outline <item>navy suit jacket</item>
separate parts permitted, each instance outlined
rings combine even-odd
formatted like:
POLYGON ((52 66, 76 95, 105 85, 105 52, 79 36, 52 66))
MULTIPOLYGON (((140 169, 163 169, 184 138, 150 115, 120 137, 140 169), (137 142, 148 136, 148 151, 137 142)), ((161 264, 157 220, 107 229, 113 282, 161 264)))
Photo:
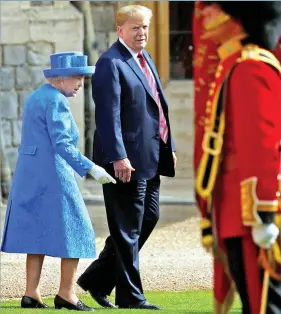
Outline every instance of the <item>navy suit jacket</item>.
POLYGON ((168 126, 169 130, 168 142, 165 144, 160 140, 159 131, 159 111, 158 106, 154 99, 146 78, 141 69, 127 48, 118 40, 100 57, 96 65, 95 73, 92 78, 92 90, 93 98, 96 107, 95 112, 96 128, 94 142, 94 161, 98 164, 102 166, 127 157, 135 170, 132 174, 132 179, 143 179, 148 180, 152 178, 157 174, 173 177, 175 174, 172 153, 175 149, 171 136, 168 113, 168 105, 164 95, 158 73, 150 56, 146 51, 143 51, 144 56, 155 78, 158 87, 159 95, 168 126))

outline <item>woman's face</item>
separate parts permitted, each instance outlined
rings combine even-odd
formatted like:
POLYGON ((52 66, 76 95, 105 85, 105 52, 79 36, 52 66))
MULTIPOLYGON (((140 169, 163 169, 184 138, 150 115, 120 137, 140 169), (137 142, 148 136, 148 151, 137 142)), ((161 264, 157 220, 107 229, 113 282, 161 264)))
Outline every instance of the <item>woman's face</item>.
POLYGON ((71 76, 73 77, 66 78, 61 81, 60 88, 63 94, 67 97, 75 97, 80 89, 80 88, 84 86, 84 76, 71 76))

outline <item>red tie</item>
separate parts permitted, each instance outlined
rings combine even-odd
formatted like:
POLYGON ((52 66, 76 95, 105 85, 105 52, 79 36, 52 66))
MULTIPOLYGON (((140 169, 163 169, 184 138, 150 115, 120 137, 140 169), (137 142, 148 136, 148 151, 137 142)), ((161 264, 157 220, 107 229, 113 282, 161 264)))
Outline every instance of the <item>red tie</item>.
POLYGON ((138 56, 137 56, 140 62, 143 72, 145 75, 148 82, 149 87, 150 87, 155 100, 158 106, 159 110, 159 127, 160 137, 166 144, 168 137, 168 130, 167 123, 165 118, 157 89, 157 87, 155 79, 153 75, 149 70, 147 63, 142 53, 139 53, 138 56))

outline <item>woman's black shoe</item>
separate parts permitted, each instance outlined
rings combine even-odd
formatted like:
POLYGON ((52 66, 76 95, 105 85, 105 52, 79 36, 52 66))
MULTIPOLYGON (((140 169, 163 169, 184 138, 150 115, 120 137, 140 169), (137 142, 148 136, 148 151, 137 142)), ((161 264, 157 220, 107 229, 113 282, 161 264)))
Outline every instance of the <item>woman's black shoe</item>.
POLYGON ((37 300, 31 297, 27 296, 23 296, 21 300, 21 308, 48 308, 48 306, 47 304, 43 302, 43 303, 38 302, 37 300))
POLYGON ((80 311, 94 311, 94 309, 89 307, 83 303, 83 302, 79 300, 76 305, 73 304, 65 300, 58 295, 57 294, 54 300, 54 304, 56 309, 67 308, 65 309, 80 311))

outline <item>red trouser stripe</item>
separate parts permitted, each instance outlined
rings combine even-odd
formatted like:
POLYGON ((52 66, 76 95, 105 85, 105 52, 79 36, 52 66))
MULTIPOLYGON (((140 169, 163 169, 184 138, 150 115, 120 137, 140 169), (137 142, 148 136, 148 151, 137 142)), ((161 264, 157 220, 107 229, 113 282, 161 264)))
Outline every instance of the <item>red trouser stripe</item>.
POLYGON ((261 295, 262 285, 260 278, 260 268, 258 262, 258 250, 252 239, 251 235, 248 235, 242 238, 242 242, 244 262, 244 266, 247 286, 249 301, 251 312, 253 314, 259 314, 260 312, 261 295))
POLYGON ((229 278, 225 272, 223 267, 221 263, 218 263, 214 258, 214 294, 215 298, 219 303, 223 303, 224 302, 227 295, 231 286, 231 283, 229 278))

